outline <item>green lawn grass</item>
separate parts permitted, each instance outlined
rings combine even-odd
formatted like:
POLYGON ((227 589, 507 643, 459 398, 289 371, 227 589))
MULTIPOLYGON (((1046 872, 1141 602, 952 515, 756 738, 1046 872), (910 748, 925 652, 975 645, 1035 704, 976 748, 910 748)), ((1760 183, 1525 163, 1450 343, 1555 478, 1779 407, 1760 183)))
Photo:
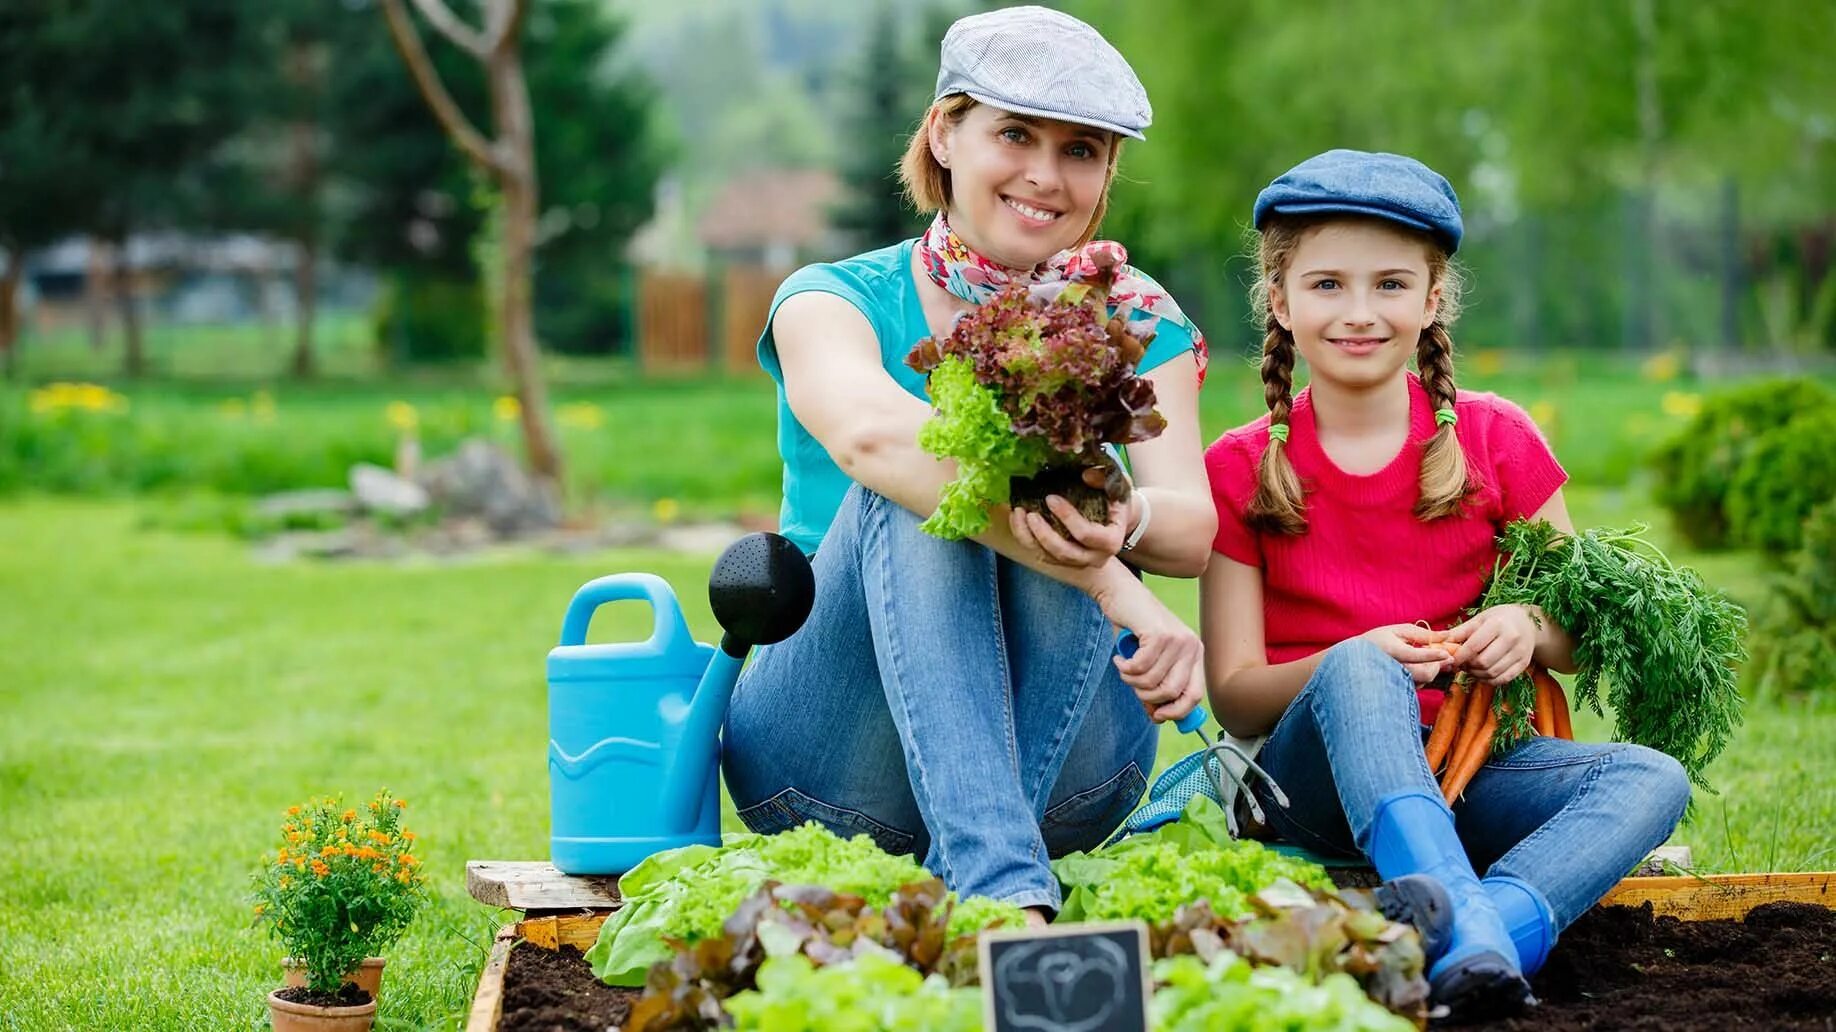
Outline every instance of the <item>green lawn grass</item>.
MULTIPOLYGON (((318 792, 364 798, 384 784, 407 799, 436 901, 390 954, 379 1028, 458 1028, 492 931, 505 917, 470 902, 462 886, 466 859, 546 856, 546 716, 542 661, 572 590, 589 577, 628 569, 657 572, 675 584, 698 638, 715 635, 701 589, 709 558, 628 552, 559 557, 517 551, 455 563, 257 565, 243 546, 223 536, 145 531, 133 502, 23 497, 0 507, 0 756, 0 1029, 251 1029, 265 1024, 264 992, 278 984, 278 948, 249 925, 248 876, 274 841, 283 808, 318 792)), ((1679 834, 1705 870, 1830 868, 1836 797, 1836 711, 1828 705, 1754 709, 1734 745, 1709 774, 1724 794, 1700 799, 1701 818, 1679 834)), ((1577 491, 1576 514, 1620 521, 1644 507, 1636 496, 1577 491)), ((641 636, 648 627, 643 609, 625 603, 603 611, 594 640, 641 636)), ((1754 591, 1762 578, 1737 556, 1704 561, 1718 583, 1754 591)), ((1189 620, 1197 616, 1192 584, 1163 582, 1157 586, 1189 620)), ((1163 760, 1191 745, 1167 729, 1163 760)), ((1581 721, 1584 737, 1603 734, 1597 722, 1581 721)))

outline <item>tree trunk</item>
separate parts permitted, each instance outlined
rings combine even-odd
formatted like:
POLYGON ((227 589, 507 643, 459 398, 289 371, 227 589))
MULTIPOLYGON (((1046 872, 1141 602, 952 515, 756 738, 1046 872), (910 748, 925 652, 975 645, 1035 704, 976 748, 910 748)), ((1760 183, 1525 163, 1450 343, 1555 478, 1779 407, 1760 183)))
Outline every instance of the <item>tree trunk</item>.
POLYGON ((131 271, 127 259, 126 233, 112 245, 113 256, 111 280, 124 330, 125 348, 123 372, 126 377, 136 379, 145 375, 147 368, 141 319, 131 271))
POLYGON ((84 283, 84 310, 86 326, 92 351, 100 353, 106 347, 106 310, 114 265, 109 242, 93 237, 89 241, 84 283))
POLYGON ((308 379, 316 374, 313 340, 316 312, 317 270, 318 244, 315 232, 309 228, 296 243, 298 248, 294 273, 297 311, 297 338, 291 364, 291 373, 295 378, 308 379))
POLYGON ((10 379, 16 369, 16 351, 18 343, 18 318, 17 299, 18 287, 23 275, 24 256, 18 248, 10 246, 5 251, 5 270, 0 275, 0 372, 10 379))
POLYGON ((492 55, 487 67, 500 141, 506 144, 513 167, 499 177, 504 219, 500 313, 505 363, 520 404, 520 417, 530 465, 558 496, 565 490, 561 457, 547 419, 548 405, 533 326, 532 265, 539 206, 532 121, 518 46, 502 47, 492 55))

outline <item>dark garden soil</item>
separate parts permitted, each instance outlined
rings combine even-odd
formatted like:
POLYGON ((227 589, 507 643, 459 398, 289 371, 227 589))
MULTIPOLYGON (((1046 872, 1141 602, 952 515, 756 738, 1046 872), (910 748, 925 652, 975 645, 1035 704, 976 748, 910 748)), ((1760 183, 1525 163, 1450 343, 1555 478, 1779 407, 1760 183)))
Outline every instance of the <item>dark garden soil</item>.
POLYGON ((304 986, 287 987, 278 991, 278 997, 286 1002, 315 1007, 344 1007, 359 1006, 371 1002, 371 995, 353 984, 345 983, 335 992, 314 991, 304 986))
POLYGON ((594 976, 579 950, 566 946, 552 951, 523 941, 512 949, 506 969, 498 1032, 604 1032, 608 1027, 623 1023, 640 990, 607 986, 594 976))
MULTIPOLYGON (((1757 907, 1745 919, 1692 922, 1653 917, 1650 907, 1596 909, 1568 928, 1534 986, 1541 1005, 1520 1018, 1478 1026, 1508 1032, 1588 1030, 1802 1030, 1836 1031, 1836 911, 1818 906, 1780 902, 1757 907)), ((639 991, 607 987, 595 979, 577 950, 548 951, 523 942, 512 951, 507 971, 499 1032, 599 1032, 622 1021, 639 991)))
POLYGON ((1756 907, 1744 920, 1682 921, 1670 917, 1654 918, 1650 906, 1601 908, 1584 915, 1563 934, 1546 967, 1532 981, 1540 1005, 1520 1018, 1484 1027, 1505 1030, 1666 1030, 1703 1029, 1836 1030, 1836 911, 1815 905, 1780 902, 1756 907))

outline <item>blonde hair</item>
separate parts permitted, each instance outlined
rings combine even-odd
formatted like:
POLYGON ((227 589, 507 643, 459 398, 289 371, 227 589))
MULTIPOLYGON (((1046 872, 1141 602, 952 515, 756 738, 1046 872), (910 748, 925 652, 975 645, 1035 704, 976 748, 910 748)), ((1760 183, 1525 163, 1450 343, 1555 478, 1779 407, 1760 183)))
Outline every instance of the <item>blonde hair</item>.
MULTIPOLYGON (((1280 288, 1295 251, 1308 233, 1333 217, 1306 219, 1276 216, 1259 233, 1256 252, 1259 276, 1251 290, 1251 307, 1265 328, 1260 369, 1271 427, 1288 424, 1292 406, 1292 375, 1297 348, 1291 332, 1280 325, 1270 309, 1269 293, 1280 288)), ((1448 327, 1458 316, 1463 283, 1460 271, 1443 248, 1425 236, 1430 288, 1439 283, 1441 291, 1435 319, 1422 333, 1414 356, 1433 409, 1454 409, 1456 397, 1452 340, 1448 327)), ((1305 533, 1304 487, 1285 452, 1283 435, 1272 435, 1258 466, 1256 492, 1246 511, 1246 522, 1264 532, 1294 535, 1305 533)), ((1439 423, 1424 447, 1414 515, 1423 522, 1458 513, 1474 487, 1453 424, 1439 423)))
MULTIPOLYGON (((929 130, 935 120, 940 118, 948 121, 952 127, 956 127, 979 102, 967 94, 958 93, 946 96, 933 103, 912 133, 897 168, 899 179, 908 201, 918 213, 926 215, 949 208, 952 201, 950 172, 938 162, 929 145, 929 130)), ((1111 133, 1103 190, 1094 208, 1090 222, 1074 246, 1080 246, 1095 238, 1109 206, 1109 190, 1114 181, 1123 140, 1119 135, 1111 133)))

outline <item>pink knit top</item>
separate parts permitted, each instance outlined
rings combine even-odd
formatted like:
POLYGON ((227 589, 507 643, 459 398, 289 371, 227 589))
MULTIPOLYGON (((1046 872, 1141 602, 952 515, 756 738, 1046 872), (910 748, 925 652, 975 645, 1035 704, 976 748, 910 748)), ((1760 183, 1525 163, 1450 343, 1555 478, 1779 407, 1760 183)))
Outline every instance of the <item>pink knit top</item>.
MULTIPOLYGON (((1262 568, 1266 654, 1271 665, 1298 659, 1381 625, 1422 621, 1442 629, 1460 622, 1478 598, 1498 556, 1494 537, 1508 521, 1535 513, 1568 479, 1530 417, 1516 404, 1490 393, 1458 391, 1456 434, 1478 487, 1462 515, 1424 522, 1414 516, 1423 444, 1436 428, 1430 400, 1418 377, 1409 373, 1411 429, 1404 447, 1384 469, 1369 475, 1352 475, 1338 468, 1320 447, 1309 390, 1300 391, 1291 409, 1288 455, 1307 492, 1304 511, 1310 529, 1299 537, 1265 533, 1247 527, 1243 516, 1255 492, 1257 463, 1268 444, 1268 415, 1225 433, 1205 452, 1208 474, 1219 518, 1213 550, 1231 559, 1262 568)), ((1442 694, 1423 692, 1424 721, 1431 721, 1442 694)))

